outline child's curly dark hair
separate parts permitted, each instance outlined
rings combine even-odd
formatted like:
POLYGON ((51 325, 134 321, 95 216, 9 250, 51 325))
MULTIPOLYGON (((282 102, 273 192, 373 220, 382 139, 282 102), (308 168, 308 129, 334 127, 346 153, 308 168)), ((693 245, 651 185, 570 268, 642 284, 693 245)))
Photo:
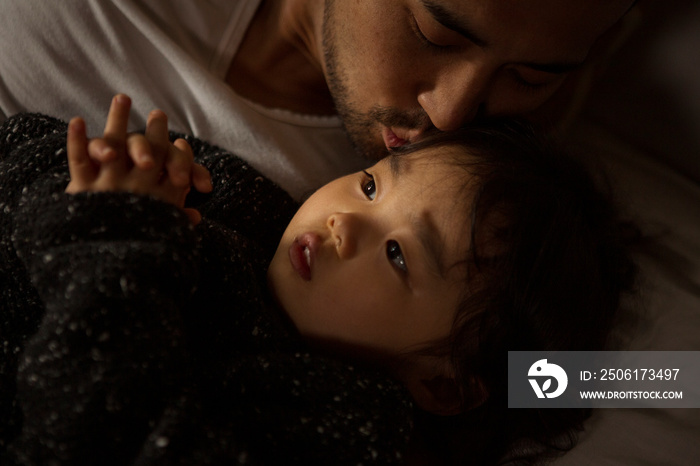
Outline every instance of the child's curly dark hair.
MULTIPOLYGON (((513 120, 501 120, 451 133, 439 134, 414 145, 408 151, 436 145, 455 147, 454 163, 471 175, 464 195, 471 205, 469 232, 470 250, 465 262, 469 271, 464 295, 451 336, 430 349, 450 357, 461 392, 464 414, 446 419, 419 412, 417 419, 418 432, 430 432, 431 442, 443 442, 452 437, 445 435, 444 429, 461 430, 470 438, 457 438, 457 442, 474 445, 468 452, 470 462, 494 464, 515 443, 526 443, 540 454, 524 454, 521 459, 528 463, 548 452, 567 450, 573 446, 577 431, 591 411, 583 409, 507 409, 507 351, 580 351, 604 349, 623 294, 634 289, 636 267, 627 248, 637 231, 632 224, 622 222, 614 204, 585 167, 551 139, 540 135, 525 123, 513 120)), ((456 462, 454 458, 444 458, 446 463, 456 462)), ((444 453, 456 448, 441 448, 444 453)))

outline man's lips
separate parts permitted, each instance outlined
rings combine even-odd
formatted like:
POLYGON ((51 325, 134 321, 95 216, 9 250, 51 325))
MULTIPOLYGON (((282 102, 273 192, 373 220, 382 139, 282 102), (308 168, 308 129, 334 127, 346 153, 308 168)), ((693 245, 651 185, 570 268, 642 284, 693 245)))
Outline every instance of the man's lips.
POLYGON ((409 129, 397 127, 388 127, 384 126, 382 129, 382 135, 385 145, 389 150, 406 145, 407 144, 415 143, 424 136, 427 128, 419 128, 409 129))
POLYGON ((321 239, 316 233, 305 233, 295 239, 289 249, 289 256, 292 267, 301 277, 305 281, 311 280, 313 263, 321 243, 321 239))
POLYGON ((383 127, 382 131, 382 135, 385 145, 388 149, 400 147, 408 143, 409 141, 398 136, 396 134, 392 129, 387 127, 383 127))

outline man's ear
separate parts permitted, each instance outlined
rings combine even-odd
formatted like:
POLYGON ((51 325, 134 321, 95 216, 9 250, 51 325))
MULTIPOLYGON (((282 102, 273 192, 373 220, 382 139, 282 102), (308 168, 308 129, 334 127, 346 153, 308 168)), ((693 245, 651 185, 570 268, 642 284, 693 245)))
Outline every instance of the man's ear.
POLYGON ((433 414, 448 416, 455 415, 483 404, 487 398, 486 390, 478 379, 474 379, 470 387, 460 387, 451 364, 444 360, 432 357, 427 357, 416 363, 404 374, 404 381, 418 407, 433 414), (463 398, 467 395, 468 399, 463 398))

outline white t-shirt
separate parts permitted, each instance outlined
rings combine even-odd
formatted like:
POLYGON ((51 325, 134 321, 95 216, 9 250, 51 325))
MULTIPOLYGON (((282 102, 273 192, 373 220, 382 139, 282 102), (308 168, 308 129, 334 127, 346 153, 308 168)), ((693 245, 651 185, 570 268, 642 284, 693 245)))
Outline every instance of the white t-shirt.
POLYGON ((77 115, 85 118, 90 136, 100 135, 111 98, 118 91, 131 95, 133 102, 131 129, 143 128, 149 111, 159 107, 168 114, 171 129, 191 134, 236 153, 297 198, 336 177, 369 165, 354 153, 338 118, 299 114, 284 110, 266 108, 238 96, 225 82, 227 71, 261 0, 0 0, 0 120, 20 111, 35 111, 67 119, 77 115))

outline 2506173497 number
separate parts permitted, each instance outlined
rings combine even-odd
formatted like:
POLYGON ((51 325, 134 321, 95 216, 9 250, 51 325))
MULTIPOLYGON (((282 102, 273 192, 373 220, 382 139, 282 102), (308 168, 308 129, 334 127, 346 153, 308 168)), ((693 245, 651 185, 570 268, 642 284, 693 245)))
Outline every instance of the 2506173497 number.
POLYGON ((652 381, 657 380, 676 380, 680 369, 602 369, 600 379, 598 380, 607 380, 611 381, 620 380, 647 380, 652 381))

